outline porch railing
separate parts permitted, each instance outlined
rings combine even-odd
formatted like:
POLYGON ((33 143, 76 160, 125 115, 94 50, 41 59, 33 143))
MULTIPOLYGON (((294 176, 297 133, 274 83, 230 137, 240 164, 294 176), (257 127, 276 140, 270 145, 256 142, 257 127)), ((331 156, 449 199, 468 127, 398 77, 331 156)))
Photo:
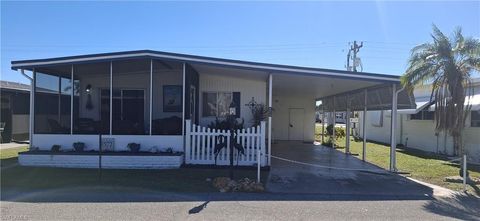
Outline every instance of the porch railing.
MULTIPOLYGON (((199 125, 192 124, 190 120, 186 120, 186 131, 185 142, 186 146, 185 153, 185 164, 210 165, 230 165, 230 156, 229 156, 231 145, 230 146, 231 135, 231 131, 227 130, 220 130, 203 127, 199 125), (226 148, 222 148, 215 160, 215 147, 226 141, 226 148)), ((240 130, 237 130, 237 141, 244 149, 243 155, 234 148, 234 165, 247 166, 253 166, 257 164, 257 150, 261 151, 261 157, 260 161, 262 166, 266 166, 266 142, 265 138, 266 124, 263 120, 259 126, 240 130)))

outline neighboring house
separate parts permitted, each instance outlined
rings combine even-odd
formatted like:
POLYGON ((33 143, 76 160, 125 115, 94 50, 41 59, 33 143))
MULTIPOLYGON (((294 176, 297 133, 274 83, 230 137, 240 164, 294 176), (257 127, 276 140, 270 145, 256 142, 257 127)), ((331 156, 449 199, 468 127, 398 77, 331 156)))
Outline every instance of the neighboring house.
MULTIPOLYGON (((245 153, 237 158, 239 165, 256 165, 257 150, 261 152, 261 166, 270 166, 270 158, 266 155, 272 151, 272 140, 279 141, 286 140, 290 141, 313 142, 314 138, 316 100, 358 90, 383 90, 384 97, 371 103, 375 107, 391 106, 392 88, 399 87, 400 80, 398 76, 260 63, 145 50, 32 60, 12 61, 12 68, 32 76, 35 87, 33 103, 36 112, 31 118, 33 130, 31 148, 40 151, 20 155, 20 163, 24 165, 47 165, 77 167, 98 167, 98 156, 79 153, 67 155, 60 158, 52 157, 50 150, 53 145, 61 145, 61 151, 71 151, 75 142, 83 142, 87 150, 98 151, 102 146, 102 167, 119 168, 155 168, 176 167, 180 164, 228 164, 228 151, 223 148, 219 156, 214 155, 216 144, 227 143, 231 139, 235 139, 245 147, 245 153), (246 130, 240 131, 235 138, 227 131, 216 130, 206 127, 217 119, 223 120, 228 113, 244 120, 246 130), (271 115, 259 125, 253 125, 251 107, 262 103, 272 110, 271 115), (140 143, 142 154, 128 153, 129 147, 137 146, 131 143, 140 143)), ((411 102, 399 103, 399 108, 411 107, 411 102)))
MULTIPOLYGON (((399 110, 397 117, 398 121, 397 128, 397 142, 406 146, 424 151, 449 155, 453 155, 453 140, 451 136, 446 133, 436 133, 434 119, 434 104, 430 102, 431 86, 420 86, 415 88, 414 93, 416 105, 416 109, 409 109, 399 110)), ((480 79, 476 78, 473 82, 474 95, 466 98, 470 102, 471 110, 467 115, 466 122, 463 138, 468 158, 473 162, 480 163, 480 79)), ((390 127, 391 111, 386 111, 369 111, 367 114, 367 124, 366 122, 367 139, 379 142, 388 143, 391 135, 387 132, 390 127)), ((360 123, 362 123, 363 113, 360 113, 360 123)), ((360 126, 360 135, 363 134, 360 126)))
POLYGON ((13 141, 27 141, 29 138, 29 107, 30 85, 23 84, 15 82, 4 81, 0 81, 1 112, 0 121, 1 127, 3 128, 3 132, 1 132, 1 143, 7 143, 13 141))

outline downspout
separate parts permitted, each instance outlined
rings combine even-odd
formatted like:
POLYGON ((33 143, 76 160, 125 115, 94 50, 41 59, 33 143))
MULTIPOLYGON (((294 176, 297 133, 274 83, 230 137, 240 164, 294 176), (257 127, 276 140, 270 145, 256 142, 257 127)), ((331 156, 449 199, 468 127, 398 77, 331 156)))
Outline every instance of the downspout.
POLYGON ((21 69, 21 74, 25 77, 30 80, 30 87, 31 85, 30 92, 30 98, 29 117, 29 147, 30 151, 32 149, 33 137, 34 117, 34 83, 33 78, 24 73, 24 69, 21 69))
MULTIPOLYGON (((400 143, 403 144, 403 115, 400 114, 400 143)), ((399 93, 400 93, 405 90, 405 86, 404 85, 401 89, 396 92, 397 96, 396 95, 397 99, 398 100, 398 97, 399 93)), ((398 101, 397 102, 397 107, 398 105, 398 101)), ((406 149, 406 144, 405 147, 406 149)))

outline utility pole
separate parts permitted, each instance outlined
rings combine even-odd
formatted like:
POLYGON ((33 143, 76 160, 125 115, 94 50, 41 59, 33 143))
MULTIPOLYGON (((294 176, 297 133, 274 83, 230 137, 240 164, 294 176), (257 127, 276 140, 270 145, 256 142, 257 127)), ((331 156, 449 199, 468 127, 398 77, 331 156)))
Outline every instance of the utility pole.
POLYGON ((353 50, 349 49, 347 56, 347 66, 346 64, 347 71, 351 71, 350 67, 350 63, 351 51, 353 50))
POLYGON ((356 65, 357 67, 356 62, 356 56, 359 51, 362 46, 363 48, 363 42, 359 43, 361 44, 359 45, 358 46, 356 41, 354 41, 354 45, 350 47, 353 52, 353 71, 356 72, 357 72, 356 65))

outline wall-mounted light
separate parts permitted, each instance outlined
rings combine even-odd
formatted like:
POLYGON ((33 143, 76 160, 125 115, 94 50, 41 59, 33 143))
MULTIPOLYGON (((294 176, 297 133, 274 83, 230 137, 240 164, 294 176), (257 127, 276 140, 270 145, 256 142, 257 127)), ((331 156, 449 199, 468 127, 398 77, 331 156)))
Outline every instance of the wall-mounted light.
POLYGON ((86 106, 85 106, 87 110, 91 110, 93 109, 93 105, 91 95, 91 86, 92 85, 88 84, 85 89, 85 91, 87 95, 87 99, 86 106))
POLYGON ((229 107, 229 114, 232 115, 236 115, 236 106, 234 102, 232 101, 229 107))
POLYGON ((89 94, 91 91, 91 86, 89 83, 86 87, 85 92, 89 94))

